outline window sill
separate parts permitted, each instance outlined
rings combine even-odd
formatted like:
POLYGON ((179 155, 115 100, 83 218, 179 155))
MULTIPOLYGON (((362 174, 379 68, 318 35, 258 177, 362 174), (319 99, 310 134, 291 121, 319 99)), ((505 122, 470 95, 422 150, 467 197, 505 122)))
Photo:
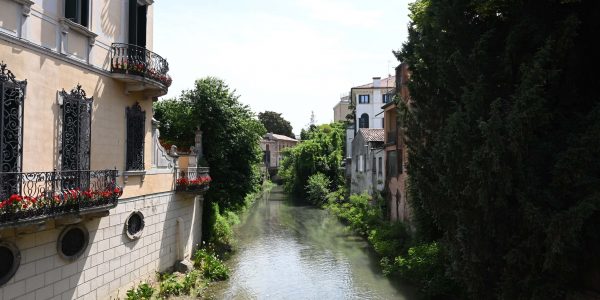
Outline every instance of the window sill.
POLYGON ((146 171, 144 170, 130 170, 126 171, 123 171, 122 176, 123 174, 123 181, 125 185, 128 181, 128 177, 131 176, 141 176, 141 182, 144 182, 146 171))
POLYGON ((79 33, 88 38, 88 43, 89 41, 90 46, 94 45, 97 34, 96 34, 85 27, 68 19, 62 18, 60 18, 59 21, 61 25, 61 29, 63 33, 68 33, 70 29, 71 30, 72 30, 79 33))

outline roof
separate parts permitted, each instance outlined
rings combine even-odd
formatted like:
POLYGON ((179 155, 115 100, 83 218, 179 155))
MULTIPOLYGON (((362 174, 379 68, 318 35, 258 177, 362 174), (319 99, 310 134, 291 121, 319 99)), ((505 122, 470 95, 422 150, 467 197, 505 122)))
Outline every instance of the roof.
POLYGON ((384 142, 384 129, 377 129, 361 128, 360 130, 359 128, 359 133, 363 136, 365 141, 370 142, 384 142))
POLYGON ((283 140, 297 142, 297 140, 289 137, 287 136, 277 134, 269 133, 264 137, 267 138, 271 138, 278 140, 283 140))
MULTIPOLYGON (((381 79, 380 80, 380 88, 394 88, 396 83, 395 80, 395 76, 389 76, 389 77, 381 79)), ((373 83, 372 81, 371 83, 358 86, 352 88, 374 88, 373 83)))

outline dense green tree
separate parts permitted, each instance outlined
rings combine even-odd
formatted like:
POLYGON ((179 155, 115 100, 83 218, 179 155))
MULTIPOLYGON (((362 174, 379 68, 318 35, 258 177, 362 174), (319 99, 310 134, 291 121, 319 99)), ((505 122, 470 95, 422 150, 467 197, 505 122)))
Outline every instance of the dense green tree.
POLYGON ((195 132, 198 126, 197 122, 193 121, 192 110, 192 106, 190 102, 176 99, 166 99, 154 103, 154 119, 159 120, 160 139, 167 144, 176 145, 180 147, 189 147, 194 145, 195 132))
POLYGON ((253 190, 260 178, 257 165, 261 161, 262 153, 259 146, 259 141, 266 132, 264 127, 256 118, 249 108, 238 101, 238 97, 222 80, 212 77, 208 77, 196 81, 194 89, 183 92, 181 100, 185 102, 189 102, 192 107, 194 119, 203 132, 203 146, 204 156, 211 169, 211 189, 205 194, 205 201, 217 201, 221 209, 230 209, 242 204, 246 194, 253 190))
POLYGON ((466 296, 473 299, 563 299, 576 296, 583 290, 596 288, 600 272, 600 178, 600 104, 597 89, 600 84, 598 54, 600 49, 594 41, 600 31, 600 1, 560 0, 536 1, 498 0, 481 1, 469 0, 446 1, 417 0, 412 6, 408 41, 397 55, 401 61, 409 64, 412 72, 409 87, 414 104, 407 120, 409 148, 409 166, 411 202, 423 239, 440 239, 440 246, 450 255, 449 274, 465 288, 466 296))
POLYGON ((295 136, 292 131, 292 127, 289 121, 285 120, 281 115, 281 113, 277 113, 272 111, 266 111, 258 114, 258 118, 264 126, 268 132, 287 136, 295 139, 295 136))
POLYGON ((303 196, 310 176, 317 173, 321 173, 326 176, 328 181, 331 185, 330 189, 334 190, 343 185, 343 174, 340 168, 343 161, 344 124, 340 122, 336 123, 328 124, 317 126, 309 131, 305 131, 305 139, 295 147, 286 149, 279 173, 285 183, 286 190, 303 196))

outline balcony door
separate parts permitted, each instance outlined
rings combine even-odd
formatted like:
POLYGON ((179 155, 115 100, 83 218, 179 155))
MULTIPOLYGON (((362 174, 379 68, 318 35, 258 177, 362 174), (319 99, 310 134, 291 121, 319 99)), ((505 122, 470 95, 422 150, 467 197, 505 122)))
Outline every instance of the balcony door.
POLYGON ((147 16, 147 10, 148 6, 139 4, 137 0, 129 0, 129 44, 136 45, 145 48, 146 46, 146 38, 147 16))
POLYGON ((62 121, 61 167, 64 177, 62 183, 64 189, 71 189, 78 188, 85 189, 89 187, 89 175, 86 171, 90 169, 91 128, 92 98, 86 98, 86 93, 79 85, 69 93, 64 91, 60 92, 62 97, 62 121))
POLYGON ((20 172, 22 162, 23 108, 27 81, 17 81, 11 71, 7 70, 5 64, 0 63, 0 115, 1 119, 0 124, 0 200, 5 199, 9 196, 18 192, 19 187, 18 180, 19 176, 15 172, 20 172))

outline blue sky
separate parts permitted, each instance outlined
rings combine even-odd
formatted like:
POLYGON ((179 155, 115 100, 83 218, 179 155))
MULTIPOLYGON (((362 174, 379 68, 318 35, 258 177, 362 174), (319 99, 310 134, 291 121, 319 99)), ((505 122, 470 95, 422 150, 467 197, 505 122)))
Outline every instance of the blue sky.
POLYGON ((159 0, 154 3, 154 50, 168 60, 173 83, 166 97, 170 98, 180 95, 181 91, 192 88, 195 80, 207 76, 215 76, 221 78, 241 96, 240 101, 250 106, 255 113, 270 110, 282 113, 284 118, 290 121, 296 134, 309 122, 311 111, 315 113, 317 123, 327 123, 333 120, 333 107, 339 100, 341 94, 349 92, 352 86, 369 83, 374 76, 386 77, 398 63, 392 54, 392 50, 399 49, 407 37, 408 11, 408 1, 376 0, 262 0, 204 0, 159 0))

